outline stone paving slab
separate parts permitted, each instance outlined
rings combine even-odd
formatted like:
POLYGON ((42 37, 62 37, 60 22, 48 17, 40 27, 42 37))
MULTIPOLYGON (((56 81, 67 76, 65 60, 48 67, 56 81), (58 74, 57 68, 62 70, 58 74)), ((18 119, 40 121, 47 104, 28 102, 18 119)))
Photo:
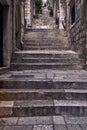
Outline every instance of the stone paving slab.
POLYGON ((4 129, 2 130, 32 130, 32 126, 8 126, 4 127, 4 129))
POLYGON ((18 117, 9 117, 7 118, 0 118, 0 126, 13 125, 17 125, 18 119, 18 117))
POLYGON ((53 124, 53 121, 51 116, 47 116, 46 118, 46 116, 42 117, 41 116, 39 117, 28 117, 24 118, 26 117, 20 118, 19 117, 18 124, 19 125, 40 125, 38 124, 43 125, 49 125, 53 124))
POLYGON ((31 106, 35 107, 39 107, 40 105, 40 107, 45 106, 43 107, 48 106, 53 106, 53 101, 51 100, 42 100, 44 101, 40 100, 29 100, 31 101, 27 100, 28 101, 24 100, 26 101, 15 101, 14 103, 14 107, 19 107, 17 108, 22 107, 33 107, 31 106))
POLYGON ((54 105, 57 106, 72 106, 79 107, 80 106, 87 107, 87 102, 86 101, 82 101, 70 100, 71 101, 65 100, 54 100, 54 105))
POLYGON ((75 117, 65 116, 65 122, 68 124, 77 124, 82 125, 87 124, 87 116, 85 117, 75 117))
POLYGON ((80 128, 83 130, 87 130, 87 123, 85 124, 80 124, 80 128))
POLYGON ((53 130, 53 125, 34 125, 33 128, 33 130, 53 130))
POLYGON ((62 116, 44 116, 42 117, 25 117, 17 118, 19 117, 15 118, 16 117, 10 118, 12 117, 6 118, 0 118, 0 130, 87 130, 87 117, 78 117, 62 116))
POLYGON ((54 125, 54 130, 67 130, 67 127, 65 125, 57 124, 59 125, 54 125))
POLYGON ((61 124, 65 125, 64 117, 60 116, 53 116, 53 120, 54 124, 59 125, 57 124, 61 124))
POLYGON ((82 130, 79 125, 74 125, 70 124, 72 125, 67 125, 68 130, 82 130))

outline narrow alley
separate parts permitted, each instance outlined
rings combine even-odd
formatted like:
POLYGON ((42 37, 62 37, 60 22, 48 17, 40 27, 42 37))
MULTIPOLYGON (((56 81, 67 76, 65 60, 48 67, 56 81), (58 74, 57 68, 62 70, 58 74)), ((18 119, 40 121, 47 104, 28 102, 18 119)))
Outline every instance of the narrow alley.
POLYGON ((38 15, 39 19, 34 19, 33 26, 32 28, 35 29, 35 28, 38 29, 42 29, 40 28, 45 29, 54 29, 58 26, 55 24, 55 19, 53 17, 49 17, 50 15, 50 9, 49 11, 47 7, 43 7, 42 12, 43 13, 38 15))
MULTIPOLYGON (((87 130, 87 79, 86 52, 82 49, 86 50, 83 44, 84 49, 81 45, 77 50, 77 44, 74 48, 74 45, 77 41, 73 40, 76 34, 74 36, 74 24, 72 30, 68 32, 69 27, 68 22, 65 25, 64 20, 65 16, 63 8, 65 8, 61 0, 59 1, 55 0, 53 4, 49 1, 42 5, 41 6, 41 13, 35 13, 36 9, 34 3, 30 2, 30 0, 22 1, 13 1, 9 4, 13 6, 9 8, 5 11, 5 13, 8 12, 9 18, 11 14, 9 14, 10 10, 13 12, 12 16, 10 19, 10 23, 12 17, 12 23, 8 25, 8 21, 5 20, 4 23, 9 28, 14 27, 6 35, 3 28, 4 33, 3 37, 3 49, 1 45, 0 48, 1 50, 6 49, 6 52, 3 52, 3 58, 1 53, 0 56, 0 115, 0 130, 87 130), (60 12, 59 19, 58 23, 56 25, 57 12, 60 12), (50 16, 51 9, 52 9, 53 16, 50 16), (7 37, 9 37, 9 41, 5 42, 7 37), (53 8, 49 9, 49 5, 53 7, 53 8), (25 11, 25 17, 23 15, 25 11), (72 40, 74 42, 72 46, 72 40), (9 45, 10 42, 13 45, 9 45)), ((2 18, 2 12, 4 13, 3 7, 4 8, 3 2, 0 1, 0 18, 2 18)), ((0 24, 0 29, 3 22, 3 20, 0 24)), ((71 3, 65 5, 73 4, 71 0, 71 3)), ((78 47, 80 44, 78 39, 78 47)), ((4 2, 5 5, 9 2, 4 2)), ((83 32, 82 34, 83 38, 84 39, 83 32)), ((66 11, 68 7, 64 10, 66 11)), ((67 18, 69 20, 68 15, 67 18)))

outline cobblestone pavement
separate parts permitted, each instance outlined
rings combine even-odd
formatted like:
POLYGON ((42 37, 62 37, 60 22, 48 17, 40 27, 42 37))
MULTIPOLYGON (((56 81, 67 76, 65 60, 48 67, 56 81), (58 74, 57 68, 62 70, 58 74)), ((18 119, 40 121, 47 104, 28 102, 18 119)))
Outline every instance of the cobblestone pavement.
POLYGON ((61 116, 48 116, 44 117, 46 116, 42 117, 42 116, 40 117, 20 117, 22 118, 15 117, 11 118, 13 117, 9 118, 11 117, 7 118, 0 118, 0 130, 87 130, 87 117, 77 117, 61 116))
POLYGON ((40 28, 45 29, 55 29, 57 27, 55 23, 55 19, 54 18, 49 16, 50 11, 46 8, 48 7, 43 7, 43 9, 42 14, 39 14, 37 19, 34 19, 33 23, 33 27, 31 28, 36 29, 34 28, 39 29, 37 28, 42 29, 40 28))

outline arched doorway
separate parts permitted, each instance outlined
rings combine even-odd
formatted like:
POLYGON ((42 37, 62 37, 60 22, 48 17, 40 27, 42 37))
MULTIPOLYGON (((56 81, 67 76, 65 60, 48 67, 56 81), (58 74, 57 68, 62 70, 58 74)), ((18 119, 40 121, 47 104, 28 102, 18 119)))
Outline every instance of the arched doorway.
POLYGON ((0 67, 4 66, 3 65, 3 7, 0 2, 0 67))

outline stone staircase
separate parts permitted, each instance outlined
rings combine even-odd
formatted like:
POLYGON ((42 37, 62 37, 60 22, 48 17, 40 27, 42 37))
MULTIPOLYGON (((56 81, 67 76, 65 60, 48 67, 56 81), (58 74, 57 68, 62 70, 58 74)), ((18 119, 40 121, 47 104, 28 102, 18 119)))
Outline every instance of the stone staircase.
POLYGON ((11 66, 11 69, 14 70, 25 70, 46 69, 52 69, 63 70, 80 69, 81 67, 79 58, 78 54, 70 50, 69 49, 66 34, 64 34, 64 31, 47 30, 41 31, 43 30, 37 30, 37 33, 36 31, 32 31, 25 34, 24 45, 24 51, 19 51, 15 52, 11 66))
MULTIPOLYGON (((26 33, 24 41, 24 44, 30 47, 30 41, 32 40, 31 35, 33 38, 33 44, 37 44, 38 42, 43 44, 44 40, 46 45, 48 40, 51 45, 53 41, 53 39, 57 41, 58 40, 59 42, 59 36, 54 38, 55 34, 59 34, 61 38, 62 37, 61 41, 61 46, 67 47, 67 49, 63 50, 58 49, 60 50, 54 49, 56 50, 50 50, 46 48, 43 50, 27 50, 19 51, 15 52, 12 58, 11 69, 12 70, 5 74, 0 76, 0 117, 14 117, 43 116, 50 116, 63 115, 82 116, 86 116, 87 114, 87 72, 84 70, 80 70, 81 68, 79 57, 77 53, 72 51, 68 49, 68 44, 64 35, 64 32, 58 32, 53 31, 53 32, 46 30, 43 32, 40 30, 36 31, 31 31, 26 33), (43 40, 39 39, 40 36, 43 36, 43 40), (49 39, 50 34, 54 36, 50 38, 49 39)), ((57 42, 58 46, 60 43, 58 42, 57 42)))
POLYGON ((38 17, 39 18, 33 19, 32 28, 35 29, 42 29, 40 28, 45 29, 43 28, 48 29, 56 29, 57 25, 55 23, 55 19, 53 17, 49 17, 50 15, 50 10, 46 9, 48 8, 43 8, 42 14, 39 14, 38 17))

